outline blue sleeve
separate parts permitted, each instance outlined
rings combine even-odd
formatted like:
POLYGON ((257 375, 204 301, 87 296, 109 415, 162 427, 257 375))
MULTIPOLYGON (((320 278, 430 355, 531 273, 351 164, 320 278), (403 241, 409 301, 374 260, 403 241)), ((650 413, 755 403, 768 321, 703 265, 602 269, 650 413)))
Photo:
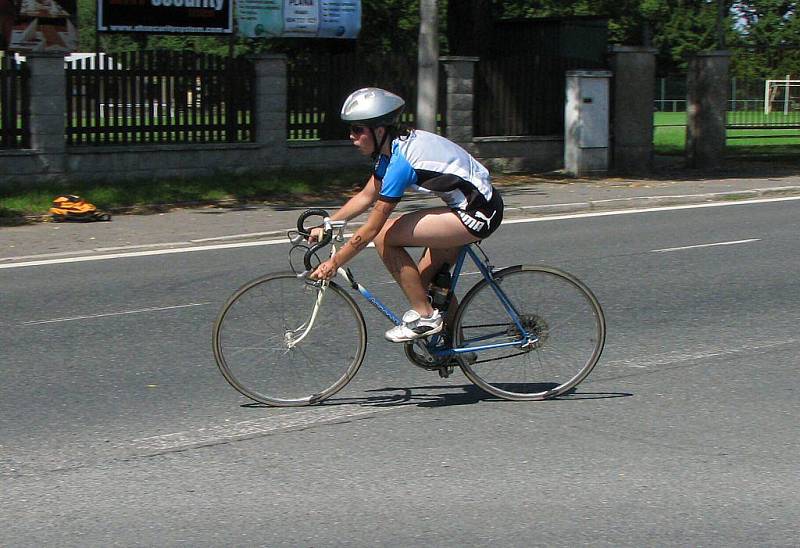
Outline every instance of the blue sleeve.
POLYGON ((385 201, 396 202, 400 200, 406 188, 415 183, 417 179, 415 171, 405 157, 396 149, 395 149, 388 163, 383 170, 382 184, 378 199, 385 201))

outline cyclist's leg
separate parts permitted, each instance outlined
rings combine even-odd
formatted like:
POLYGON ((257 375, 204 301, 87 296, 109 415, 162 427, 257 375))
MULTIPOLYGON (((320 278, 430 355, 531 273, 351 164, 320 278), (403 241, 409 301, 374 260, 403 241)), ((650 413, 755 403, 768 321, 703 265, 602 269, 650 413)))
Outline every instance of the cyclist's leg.
POLYGON ((434 277, 445 263, 449 264, 450 266, 454 265, 459 253, 461 246, 442 249, 436 249, 426 248, 418 263, 418 268, 420 273, 423 286, 428 287, 434 277))
MULTIPOLYGON (((422 210, 410 213, 389 220, 374 241, 377 250, 387 268, 403 290, 413 309, 423 316, 430 316, 432 309, 427 297, 427 284, 423 283, 419 267, 404 248, 411 246, 420 246, 435 250, 451 250, 480 239, 469 232, 459 218, 447 207, 422 210)), ((428 269, 422 265, 427 275, 433 276, 428 269)))
MULTIPOLYGON (((425 289, 429 288, 433 279, 445 263, 452 267, 457 259, 460 250, 462 246, 444 249, 436 249, 426 248, 418 263, 422 284, 425 289)), ((448 324, 452 324, 458 304, 456 296, 452 294, 445 319, 448 324)))

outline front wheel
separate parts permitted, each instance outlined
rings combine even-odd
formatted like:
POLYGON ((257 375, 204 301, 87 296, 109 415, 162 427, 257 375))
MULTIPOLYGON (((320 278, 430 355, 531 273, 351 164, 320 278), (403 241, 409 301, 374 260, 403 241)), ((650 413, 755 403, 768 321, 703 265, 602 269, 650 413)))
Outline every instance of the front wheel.
POLYGON ((605 318, 599 303, 590 290, 574 276, 553 268, 538 266, 515 266, 501 270, 494 275, 495 282, 515 311, 524 330, 530 334, 529 344, 523 345, 523 335, 491 284, 484 280, 477 283, 465 296, 456 314, 453 327, 454 347, 488 346, 516 342, 521 344, 478 351, 476 361, 461 360, 462 370, 472 382, 492 395, 509 400, 540 400, 554 397, 573 389, 589 374, 599 359, 605 340, 605 318))
POLYGON ((352 379, 363 361, 366 348, 366 329, 363 316, 353 299, 342 289, 331 281, 325 289, 289 272, 264 276, 246 284, 234 293, 221 310, 213 329, 213 350, 218 365, 224 377, 236 390, 255 401, 274 406, 299 406, 317 403, 336 393, 352 379))

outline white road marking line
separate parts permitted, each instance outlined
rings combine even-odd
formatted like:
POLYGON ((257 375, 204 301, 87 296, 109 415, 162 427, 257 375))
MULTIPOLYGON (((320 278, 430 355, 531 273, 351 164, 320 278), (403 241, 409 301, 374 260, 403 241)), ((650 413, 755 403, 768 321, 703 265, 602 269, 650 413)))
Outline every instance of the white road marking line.
POLYGON ((354 418, 377 414, 389 411, 398 411, 415 407, 404 405, 377 407, 358 404, 342 404, 342 405, 315 407, 247 421, 210 426, 188 431, 184 431, 133 440, 132 444, 139 450, 157 452, 174 451, 188 448, 219 444, 229 441, 245 439, 280 431, 300 429, 333 422, 341 422, 354 418))
POLYGON ((789 339, 769 341, 759 344, 736 346, 721 348, 709 348, 692 352, 684 352, 676 351, 652 356, 640 357, 604 362, 600 361, 598 368, 628 367, 638 369, 647 369, 662 366, 674 365, 679 363, 723 356, 733 355, 775 348, 783 346, 796 345, 799 339, 789 339))
POLYGON ((758 238, 752 238, 743 240, 720 242, 694 245, 678 247, 650 250, 651 253, 665 253, 675 251, 721 246, 727 246, 762 241, 758 238))
POLYGON ((788 201, 800 200, 800 196, 790 196, 792 197, 768 198, 735 201, 713 202, 698 204, 652 207, 581 213, 574 213, 559 215, 548 215, 531 218, 513 219, 504 219, 501 225, 536 222, 545 222, 549 221, 622 215, 701 208, 716 207, 724 207, 788 201))
POLYGON ((197 252, 225 249, 249 247, 288 244, 288 240, 284 238, 279 240, 268 240, 201 246, 123 253, 90 256, 61 259, 44 260, 0 265, 0 269, 6 269, 57 264, 62 264, 92 261, 98 261, 125 258, 197 252))
MULTIPOLYGON (((218 250, 260 246, 288 244, 286 237, 276 240, 265 240, 201 246, 183 247, 166 249, 124 253, 75 257, 60 259, 43 260, 6 264, 0 264, 0 270, 18 268, 116 259, 218 250)), ((723 207, 800 200, 800 195, 791 197, 771 198, 724 202, 716 202, 699 204, 628 209, 622 210, 556 215, 539 216, 531 218, 511 219, 504 219, 502 225, 539 222, 622 215, 712 207, 723 207)))
POLYGON ((161 311, 179 309, 192 307, 205 306, 213 303, 210 302, 203 302, 163 307, 155 307, 133 310, 99 314, 86 315, 70 317, 30 321, 24 322, 20 325, 35 325, 65 322, 79 320, 125 315, 161 311))

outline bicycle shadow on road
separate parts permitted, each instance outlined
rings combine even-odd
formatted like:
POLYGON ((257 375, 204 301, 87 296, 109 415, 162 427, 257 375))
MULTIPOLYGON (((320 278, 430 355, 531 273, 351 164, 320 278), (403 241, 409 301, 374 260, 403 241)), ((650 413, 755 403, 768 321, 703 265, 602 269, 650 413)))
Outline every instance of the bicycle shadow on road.
MULTIPOLYGON (((412 405, 420 407, 442 407, 477 404, 483 401, 514 403, 491 395, 474 385, 469 384, 463 385, 433 385, 406 387, 387 387, 365 391, 375 395, 359 398, 332 398, 319 404, 323 406, 330 405, 351 405, 356 404, 368 407, 398 407, 412 405)), ((615 392, 580 392, 573 390, 567 393, 547 401, 589 400, 631 397, 633 393, 615 392)))

